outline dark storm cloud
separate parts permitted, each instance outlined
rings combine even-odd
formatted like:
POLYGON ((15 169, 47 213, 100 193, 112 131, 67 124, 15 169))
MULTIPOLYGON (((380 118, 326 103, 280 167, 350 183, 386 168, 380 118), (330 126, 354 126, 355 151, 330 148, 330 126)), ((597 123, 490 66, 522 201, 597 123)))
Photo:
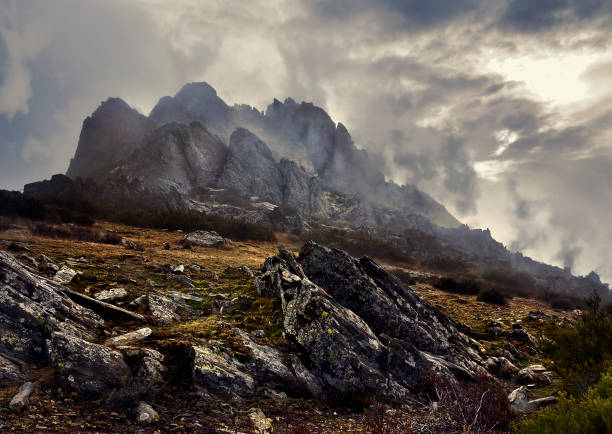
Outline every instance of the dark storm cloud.
POLYGON ((455 205, 458 211, 463 214, 472 213, 476 211, 476 201, 478 197, 476 173, 464 148, 464 143, 463 139, 456 137, 449 137, 440 150, 440 159, 444 168, 444 184, 447 190, 455 194, 455 205))
POLYGON ((562 261, 563 267, 572 270, 575 264, 577 259, 583 251, 582 247, 576 245, 576 241, 573 239, 564 238, 561 243, 561 247, 556 256, 556 258, 562 261))
POLYGON ((319 14, 336 19, 342 19, 349 18, 355 14, 374 11, 383 11, 398 14, 402 17, 404 25, 412 27, 421 27, 436 26, 475 9, 479 6, 480 0, 455 0, 450 2, 446 0, 383 0, 379 1, 363 0, 315 0, 311 3, 319 14))
MULTIPOLYGON (((558 253, 569 245, 576 269, 596 268, 604 277, 612 278, 612 266, 606 258, 612 234, 605 216, 612 214, 611 180, 600 174, 612 171, 608 157, 612 134, 609 99, 592 105, 568 120, 551 105, 526 92, 525 84, 487 69, 487 61, 524 55, 524 49, 539 56, 572 54, 579 44, 563 42, 579 35, 590 50, 607 48, 610 2, 598 1, 431 0, 379 1, 354 0, 261 2, 196 2, 179 0, 171 3, 143 0, 131 2, 58 0, 45 14, 39 11, 48 2, 11 1, 18 13, 8 21, 0 20, 0 34, 4 40, 3 25, 12 31, 10 41, 0 47, 0 85, 11 77, 12 65, 22 65, 30 76, 27 87, 0 113, 0 184, 19 188, 23 183, 64 169, 76 145, 81 121, 106 97, 119 96, 147 112, 158 97, 173 93, 188 81, 208 80, 229 103, 246 102, 263 108, 275 97, 310 101, 325 108, 334 120, 346 124, 358 147, 364 148, 390 180, 414 183, 467 220, 472 217, 486 227, 508 229, 504 242, 521 249, 528 248, 535 258, 564 263, 558 253), (504 210, 496 220, 485 220, 490 208, 504 210), (46 31, 32 42, 26 36, 36 28, 46 31), (22 26, 28 33, 13 32, 22 26)), ((599 96, 612 89, 609 59, 585 72, 584 79, 595 86, 592 93, 599 96)))
POLYGON ((500 20, 500 26, 514 30, 531 33, 546 31, 560 25, 575 24, 580 21, 604 17, 612 13, 612 6, 608 0, 510 0, 500 20))
POLYGON ((3 83, 5 81, 8 65, 8 51, 5 41, 4 43, 4 39, 0 34, 0 83, 3 83))

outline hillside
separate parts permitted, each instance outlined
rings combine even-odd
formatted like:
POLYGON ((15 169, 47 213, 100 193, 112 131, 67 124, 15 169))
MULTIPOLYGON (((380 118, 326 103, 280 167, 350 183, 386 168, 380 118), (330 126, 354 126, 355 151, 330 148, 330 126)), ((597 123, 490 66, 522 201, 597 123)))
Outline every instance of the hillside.
POLYGON ((48 203, 67 198, 118 209, 188 209, 261 224, 280 232, 308 232, 331 228, 345 228, 369 234, 392 245, 407 254, 432 261, 462 263, 465 269, 476 268, 480 274, 497 272, 528 275, 538 289, 571 297, 590 298, 594 293, 606 301, 611 291, 594 272, 585 277, 573 276, 570 271, 538 262, 508 249, 493 238, 489 230, 473 230, 462 224, 432 197, 414 186, 389 183, 365 152, 355 145, 347 129, 340 123, 336 124, 324 110, 311 103, 297 103, 290 98, 282 102, 276 100, 263 111, 244 105, 228 106, 207 83, 186 84, 174 97, 162 97, 147 118, 118 98, 108 98, 84 121, 77 149, 66 176, 56 175, 49 181, 31 183, 24 187, 24 196, 48 203))
MULTIPOLYGON (((329 251, 314 244, 303 247, 296 239, 279 235, 292 252, 299 253, 300 268, 330 293, 306 300, 304 315, 313 315, 311 309, 324 309, 311 319, 322 334, 311 336, 299 318, 294 323, 290 297, 316 293, 312 282, 295 294, 297 281, 289 257, 276 255, 275 243, 237 242, 227 248, 185 247, 180 241, 186 234, 101 223, 93 229, 113 234, 119 244, 104 244, 35 235, 25 221, 17 221, 0 233, 1 248, 17 256, 30 271, 53 277, 57 268, 65 266, 77 272, 65 285, 72 291, 92 297, 124 287, 125 293, 108 303, 145 316, 141 321, 88 303, 105 319, 91 342, 103 342, 146 326, 151 333, 122 346, 109 345, 119 350, 132 370, 147 366, 146 383, 139 383, 140 374, 123 386, 107 386, 102 406, 94 405, 83 388, 64 382, 68 373, 91 379, 97 374, 67 369, 54 358, 50 368, 44 358, 21 364, 19 380, 31 379, 36 386, 25 418, 15 413, 1 413, 0 428, 27 430, 122 430, 134 428, 133 401, 145 398, 159 413, 159 428, 204 432, 252 430, 251 407, 260 408, 278 432, 372 431, 381 423, 393 432, 406 432, 410 426, 417 432, 442 421, 421 390, 429 370, 448 380, 456 376, 464 382, 479 365, 486 366, 493 376, 499 374, 486 358, 503 355, 520 367, 540 360, 526 336, 537 335, 547 317, 561 323, 572 319, 572 314, 551 309, 546 303, 516 297, 503 307, 476 300, 475 296, 450 294, 427 284, 427 276, 399 263, 386 268, 399 276, 416 275, 421 283, 405 286, 368 260, 356 262, 338 251, 329 251), (395 377, 392 387, 372 384, 383 369, 364 349, 396 347, 395 362, 416 357, 416 368, 388 372, 395 377), (360 280, 359 270, 368 270, 373 280, 366 279, 356 286, 372 285, 368 297, 384 316, 377 316, 376 311, 361 311, 348 292, 340 292, 342 275, 334 274, 331 269, 360 280), (193 362, 194 347, 197 356, 199 348, 209 348, 224 354, 225 362, 213 358, 201 363, 222 363, 224 373, 214 381, 193 362), (343 363, 363 363, 369 373, 358 382, 361 374, 340 369, 343 363), (404 299, 403 303, 391 305, 381 289, 404 299), (253 390, 239 379, 251 375, 260 386, 253 390), (396 404, 374 411, 363 411, 376 402, 396 404), (277 276, 283 276, 280 299, 273 291, 277 276), (488 332, 492 320, 498 321, 500 332, 488 332), (419 323, 410 318, 413 308, 419 309, 419 323), (407 346, 400 338, 407 333, 414 337, 407 346), (145 362, 149 354, 159 354, 156 362, 145 362), (149 297, 149 309, 142 306, 142 296, 149 297), (517 333, 516 324, 525 323, 524 333, 517 333), (328 339, 325 349, 317 346, 321 339, 328 339), (319 351, 330 352, 322 360, 319 351), (300 384, 300 374, 309 381, 300 384), (363 386, 362 396, 354 394, 363 386)), ((3 339, 0 355, 17 360, 15 341, 3 339)), ((5 406, 17 389, 15 383, 3 389, 0 405, 5 406)), ((556 391, 558 379, 550 387, 532 392, 535 397, 556 391)), ((515 383, 503 376, 499 377, 508 393, 515 383)))

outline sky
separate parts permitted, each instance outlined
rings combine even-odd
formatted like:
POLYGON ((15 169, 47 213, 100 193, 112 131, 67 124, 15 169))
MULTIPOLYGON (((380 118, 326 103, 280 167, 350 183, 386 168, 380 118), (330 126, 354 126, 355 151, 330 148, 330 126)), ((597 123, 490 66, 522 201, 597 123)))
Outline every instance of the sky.
POLYGON ((315 102, 348 128, 357 146, 366 150, 390 181, 415 184, 445 205, 457 218, 474 228, 489 228, 497 240, 536 259, 561 266, 570 266, 577 275, 596 270, 604 281, 612 282, 612 140, 612 2, 608 0, 250 0, 87 0, 0 0, 0 188, 20 190, 24 184, 64 172, 75 150, 82 121, 106 98, 117 95, 146 115, 162 95, 174 95, 186 82, 207 81, 228 104, 245 103, 263 109, 276 97, 315 102))

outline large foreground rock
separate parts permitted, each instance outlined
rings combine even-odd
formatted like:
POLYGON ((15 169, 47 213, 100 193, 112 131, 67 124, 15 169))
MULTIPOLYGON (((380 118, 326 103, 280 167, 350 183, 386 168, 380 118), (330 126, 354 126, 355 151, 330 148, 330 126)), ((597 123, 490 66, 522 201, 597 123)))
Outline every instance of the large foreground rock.
POLYGON ((88 342, 82 339, 59 332, 54 332, 49 343, 49 355, 58 375, 60 382, 65 389, 80 392, 86 395, 100 395, 127 384, 131 376, 131 371, 120 353, 104 346, 88 342))
POLYGON ((76 304, 62 293, 62 287, 47 279, 33 274, 10 254, 0 251, 0 356, 0 383, 4 379, 11 380, 21 376, 15 372, 14 366, 23 366, 27 363, 48 363, 47 343, 53 332, 60 332, 69 337, 87 340, 94 339, 96 330, 103 325, 103 321, 97 314, 76 304))
POLYGON ((446 381, 454 382, 458 379, 473 379, 483 372, 481 357, 470 347, 469 338, 457 330, 454 322, 404 284, 389 274, 368 258, 357 260, 340 250, 328 249, 309 241, 302 249, 298 261, 284 249, 280 249, 278 256, 267 259, 254 285, 260 294, 281 297, 286 336, 300 347, 307 366, 311 366, 312 374, 322 380, 325 386, 340 391, 357 391, 375 395, 381 399, 400 402, 426 373, 432 373, 446 381))
MULTIPOLYGON (((97 339, 96 333, 103 325, 103 320, 94 312, 75 303, 67 294, 73 292, 45 278, 35 275, 22 265, 10 254, 0 251, 0 382, 24 378, 24 368, 30 363, 53 365, 60 384, 64 389, 88 395, 98 395, 106 393, 129 382, 132 374, 121 353, 108 347, 90 342, 97 339)), ((86 297, 96 303, 101 302, 86 297)))

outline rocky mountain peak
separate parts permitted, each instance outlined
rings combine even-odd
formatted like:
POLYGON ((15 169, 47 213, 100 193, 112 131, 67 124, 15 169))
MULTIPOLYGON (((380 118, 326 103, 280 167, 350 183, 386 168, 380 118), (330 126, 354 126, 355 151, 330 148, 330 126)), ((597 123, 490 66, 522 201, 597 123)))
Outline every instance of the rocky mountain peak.
POLYGON ((131 107, 120 98, 109 98, 101 104, 83 123, 76 153, 70 164, 67 174, 70 178, 83 177, 103 177, 105 173, 130 154, 137 147, 152 128, 150 120, 131 107))

